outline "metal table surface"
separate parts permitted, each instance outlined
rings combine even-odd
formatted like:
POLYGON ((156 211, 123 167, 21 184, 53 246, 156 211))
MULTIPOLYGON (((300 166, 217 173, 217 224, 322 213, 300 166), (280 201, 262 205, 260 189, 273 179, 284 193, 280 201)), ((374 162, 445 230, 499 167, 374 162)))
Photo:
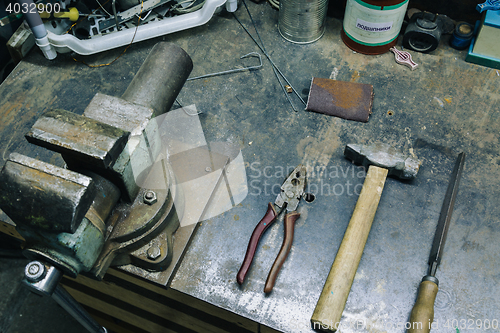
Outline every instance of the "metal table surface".
MULTIPOLYGON (((293 112, 276 80, 269 62, 263 58, 264 66, 258 70, 209 78, 186 83, 179 96, 182 105, 196 104, 207 142, 229 142, 239 144, 246 166, 248 195, 239 205, 220 215, 202 222, 172 282, 170 287, 283 332, 312 332, 309 321, 347 226, 365 176, 364 171, 342 158, 346 143, 384 142, 416 154, 423 162, 417 178, 410 183, 388 178, 340 325, 342 332, 403 332, 416 296, 418 285, 427 271, 427 260, 450 174, 457 154, 466 151, 466 163, 442 261, 436 275, 441 282, 436 302, 434 332, 466 332, 483 331, 500 332, 500 245, 499 194, 500 165, 499 130, 500 72, 464 62, 465 52, 454 51, 443 42, 433 54, 411 53, 420 67, 414 71, 395 63, 392 53, 375 56, 362 55, 349 50, 340 39, 341 22, 328 17, 326 34, 315 43, 304 45, 292 44, 281 38, 277 29, 278 12, 263 4, 248 3, 269 54, 306 100, 312 76, 372 84, 374 88, 373 112, 368 123, 359 123, 305 111, 297 98, 293 100, 301 111, 293 112), (242 262, 250 236, 289 170, 301 163, 308 165, 308 190, 317 196, 312 203, 300 202, 293 246, 270 295, 263 294, 265 279, 282 242, 283 223, 275 223, 262 238, 247 280, 240 288, 236 282, 236 274, 242 262)), ((261 52, 232 16, 226 13, 213 18, 207 25, 134 45, 112 66, 89 68, 65 55, 49 62, 36 49, 17 67, 0 88, 2 163, 14 151, 62 165, 61 157, 27 143, 22 136, 42 112, 50 108, 62 108, 81 114, 96 92, 121 96, 153 45, 159 40, 171 41, 185 49, 194 61, 193 76, 234 68, 240 63, 239 57, 250 52, 261 52)), ((121 49, 85 58, 88 63, 104 63, 116 58, 121 49)), ((250 21, 243 7, 235 13, 252 32, 250 21)))

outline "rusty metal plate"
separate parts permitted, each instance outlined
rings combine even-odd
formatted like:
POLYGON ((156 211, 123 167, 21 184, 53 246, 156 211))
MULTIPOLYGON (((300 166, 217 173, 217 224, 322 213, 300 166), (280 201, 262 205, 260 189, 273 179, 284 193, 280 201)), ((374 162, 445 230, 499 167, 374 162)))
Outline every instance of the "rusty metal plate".
POLYGON ((339 117, 341 118, 363 122, 368 122, 369 116, 371 112, 373 101, 373 86, 369 84, 358 83, 319 78, 313 78, 311 84, 306 110, 339 117))

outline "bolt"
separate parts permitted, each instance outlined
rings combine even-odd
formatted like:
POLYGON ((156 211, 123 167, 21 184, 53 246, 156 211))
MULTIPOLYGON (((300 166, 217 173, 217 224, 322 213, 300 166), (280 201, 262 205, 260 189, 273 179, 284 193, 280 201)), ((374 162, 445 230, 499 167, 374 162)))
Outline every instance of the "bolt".
POLYGON ((149 204, 147 205, 152 205, 157 202, 157 197, 155 192, 153 191, 148 191, 144 194, 143 199, 144 203, 149 204))
POLYGON ((37 282, 41 280, 45 275, 46 271, 46 267, 41 262, 37 261, 33 261, 28 264, 25 269, 25 276, 29 281, 33 282, 37 282))
POLYGON ((154 260, 158 259, 161 255, 161 251, 159 247, 157 246, 151 246, 147 251, 147 256, 150 260, 154 260))
POLYGON ((40 271, 40 267, 38 265, 34 264, 33 264, 28 267, 28 272, 30 276, 34 276, 35 275, 40 271))

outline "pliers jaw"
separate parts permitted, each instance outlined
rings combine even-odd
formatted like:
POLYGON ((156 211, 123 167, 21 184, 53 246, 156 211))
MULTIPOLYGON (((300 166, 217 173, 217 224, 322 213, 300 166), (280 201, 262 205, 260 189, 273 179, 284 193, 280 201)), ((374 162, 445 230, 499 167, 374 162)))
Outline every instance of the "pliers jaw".
POLYGON ((295 168, 281 186, 281 190, 277 197, 275 201, 275 205, 283 209, 286 203, 286 210, 289 212, 296 210, 300 200, 304 193, 306 184, 306 167, 301 164, 295 168))

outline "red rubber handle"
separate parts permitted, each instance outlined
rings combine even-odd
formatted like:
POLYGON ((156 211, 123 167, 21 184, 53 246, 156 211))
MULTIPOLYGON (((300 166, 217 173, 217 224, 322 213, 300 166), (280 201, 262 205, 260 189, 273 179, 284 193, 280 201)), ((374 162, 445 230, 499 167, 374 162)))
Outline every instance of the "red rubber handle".
POLYGON ((249 242, 244 260, 240 269, 237 275, 237 280, 238 284, 242 284, 248 272, 252 262, 260 239, 263 234, 268 227, 276 220, 277 214, 272 204, 269 202, 266 213, 259 223, 258 223, 253 232, 249 242))
POLYGON ((281 248, 271 269, 267 278, 264 290, 265 293, 270 293, 274 287, 277 276, 290 251, 293 241, 295 221, 299 218, 300 214, 295 211, 285 215, 284 226, 285 224, 283 244, 281 248))

